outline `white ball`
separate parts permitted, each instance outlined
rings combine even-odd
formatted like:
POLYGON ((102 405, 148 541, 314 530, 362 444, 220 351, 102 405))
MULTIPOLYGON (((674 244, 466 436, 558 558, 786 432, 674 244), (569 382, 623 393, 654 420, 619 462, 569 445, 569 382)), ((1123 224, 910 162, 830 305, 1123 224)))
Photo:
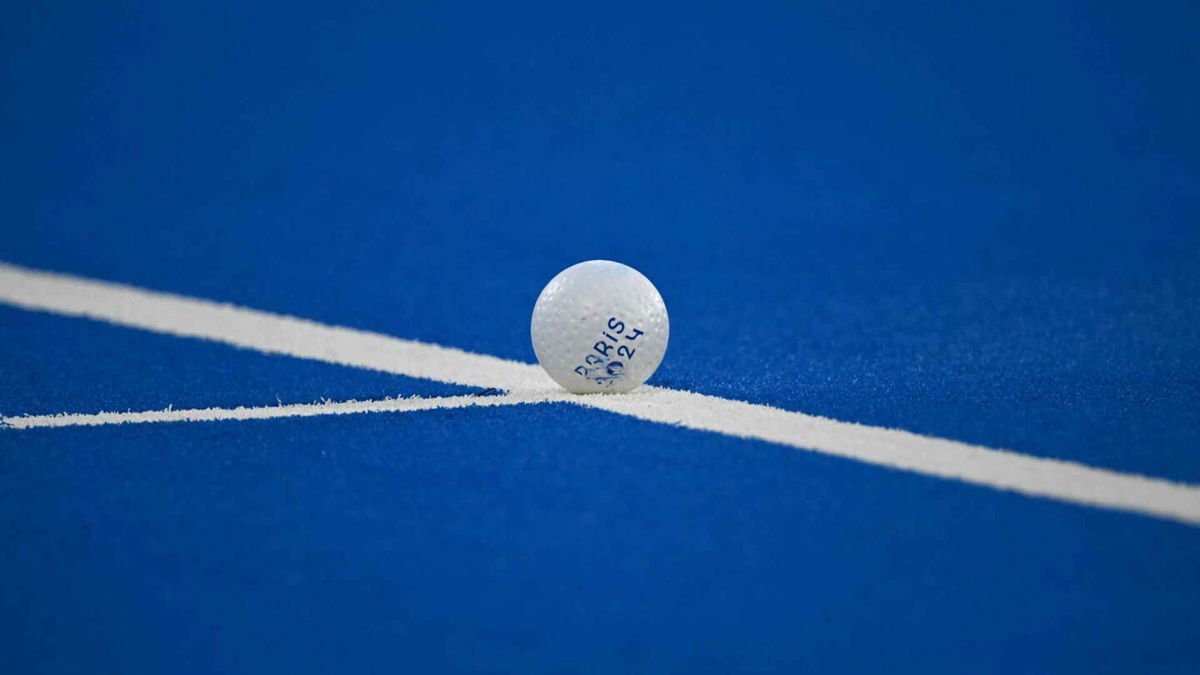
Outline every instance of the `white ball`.
POLYGON ((662 297, 650 281, 635 269, 612 261, 594 260, 577 264, 562 271, 549 282, 538 298, 532 314, 531 334, 534 351, 540 364, 554 381, 572 393, 626 392, 644 383, 658 367, 666 351, 669 335, 668 315, 662 297))

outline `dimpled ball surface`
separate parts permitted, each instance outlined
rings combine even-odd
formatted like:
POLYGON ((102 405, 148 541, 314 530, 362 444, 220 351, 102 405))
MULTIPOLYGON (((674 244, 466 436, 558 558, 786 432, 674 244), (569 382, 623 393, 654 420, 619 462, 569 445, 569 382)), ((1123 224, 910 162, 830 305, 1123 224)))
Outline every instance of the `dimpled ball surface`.
POLYGON ((539 362, 552 379, 569 391, 575 393, 626 392, 644 383, 658 367, 666 351, 669 335, 668 315, 662 297, 652 283, 637 270, 617 262, 593 260, 571 266, 554 277, 542 291, 534 307, 531 324, 532 343, 539 362))

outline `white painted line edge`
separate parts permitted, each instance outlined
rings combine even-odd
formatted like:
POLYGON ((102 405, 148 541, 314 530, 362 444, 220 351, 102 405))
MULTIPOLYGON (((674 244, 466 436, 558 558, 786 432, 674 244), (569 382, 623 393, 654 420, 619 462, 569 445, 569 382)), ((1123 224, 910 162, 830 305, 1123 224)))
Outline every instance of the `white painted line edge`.
POLYGON ((534 365, 236 306, 0 263, 0 302, 27 309, 87 318, 164 334, 204 339, 270 354, 279 354, 451 383, 504 390, 526 402, 565 401, 645 420, 790 446, 891 468, 1073 503, 1133 512, 1200 526, 1200 486, 1098 468, 889 429, 844 422, 766 406, 650 386, 626 395, 567 396, 534 365))
POLYGON ((515 394, 471 395, 440 397, 414 397, 371 400, 327 401, 305 404, 284 404, 272 406, 223 408, 183 409, 168 408, 160 410, 119 412, 105 411, 89 414, 69 413, 49 415, 28 415, 0 417, 0 425, 16 429, 54 428, 149 423, 236 421, 388 412, 395 413, 474 407, 490 407, 548 402, 546 397, 515 394))

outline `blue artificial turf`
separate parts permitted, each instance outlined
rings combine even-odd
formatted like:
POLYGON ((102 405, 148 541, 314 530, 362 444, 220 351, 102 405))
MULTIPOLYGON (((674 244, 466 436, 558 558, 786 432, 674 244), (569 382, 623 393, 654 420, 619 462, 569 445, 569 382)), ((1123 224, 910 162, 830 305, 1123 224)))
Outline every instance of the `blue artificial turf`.
MULTIPOLYGON (((580 259, 613 258, 643 270, 662 291, 671 314, 672 346, 652 383, 1178 481, 1200 483, 1200 101, 1196 3, 1019 2, 1000 5, 817 2, 714 6, 669 3, 635 7, 292 3, 285 9, 242 3, 167 4, 7 3, 0 9, 0 261, 219 300, 529 362, 528 315, 544 282, 580 259)), ((451 671, 1197 672, 1198 531, 1182 525, 1058 504, 559 405, 334 418, 0 433, 0 637, 18 672, 451 671)), ((474 391, 0 307, 0 414, 250 405, 474 391)))
POLYGON ((444 396, 477 393, 478 389, 253 352, 202 341, 154 334, 90 321, 31 312, 0 306, 0 373, 0 416, 116 411, 277 405, 283 403, 310 403, 321 400, 375 399, 414 396, 444 396))
POLYGON ((1193 661, 1196 621, 1191 587, 1200 541, 1187 526, 1011 495, 761 444, 672 429, 562 404, 547 406, 363 415, 330 418, 32 431, 1 457, 3 493, 22 545, 4 549, 5 650, 24 670, 162 670, 206 672, 266 667, 300 671, 449 670, 453 671, 602 670, 892 670, 1185 672, 1193 661), (470 442, 477 434, 504 438, 503 443, 470 442))

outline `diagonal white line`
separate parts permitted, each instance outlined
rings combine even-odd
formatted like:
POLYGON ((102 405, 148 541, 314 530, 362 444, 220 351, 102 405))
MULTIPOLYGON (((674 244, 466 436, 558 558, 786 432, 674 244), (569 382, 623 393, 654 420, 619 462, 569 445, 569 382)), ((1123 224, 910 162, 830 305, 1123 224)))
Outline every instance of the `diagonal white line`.
POLYGON ((555 385, 537 366, 425 343, 342 327, 330 326, 299 318, 247 309, 237 306, 74 277, 29 270, 0 262, 0 302, 29 309, 88 318, 165 334, 205 339, 267 353, 280 354, 464 385, 507 390, 524 389, 555 389, 555 385))
POLYGON ((537 366, 440 346, 219 303, 65 275, 42 272, 0 263, 0 301, 28 309, 89 318, 160 333, 205 339, 267 353, 280 354, 458 384, 501 389, 530 401, 563 400, 645 420, 780 444, 888 467, 1061 501, 1133 512, 1200 525, 1200 486, 1108 470, 894 430, 837 421, 778 408, 647 386, 629 395, 568 396, 558 390, 537 366))
POLYGON ((440 397, 418 397, 357 401, 358 400, 254 407, 186 409, 172 409, 131 412, 102 412, 90 414, 31 415, 0 417, 0 425, 18 429, 51 428, 148 423, 193 422, 239 420, 259 420, 283 418, 389 412, 393 413, 473 407, 489 407, 548 402, 553 400, 543 395, 504 394, 491 396, 471 395, 440 397))
POLYGON ((1074 462, 1042 458, 903 431, 851 423, 693 393, 660 389, 638 396, 606 396, 594 405, 611 411, 653 421, 781 444, 902 470, 1090 506, 1130 511, 1200 525, 1200 486, 1102 469, 1074 462))

